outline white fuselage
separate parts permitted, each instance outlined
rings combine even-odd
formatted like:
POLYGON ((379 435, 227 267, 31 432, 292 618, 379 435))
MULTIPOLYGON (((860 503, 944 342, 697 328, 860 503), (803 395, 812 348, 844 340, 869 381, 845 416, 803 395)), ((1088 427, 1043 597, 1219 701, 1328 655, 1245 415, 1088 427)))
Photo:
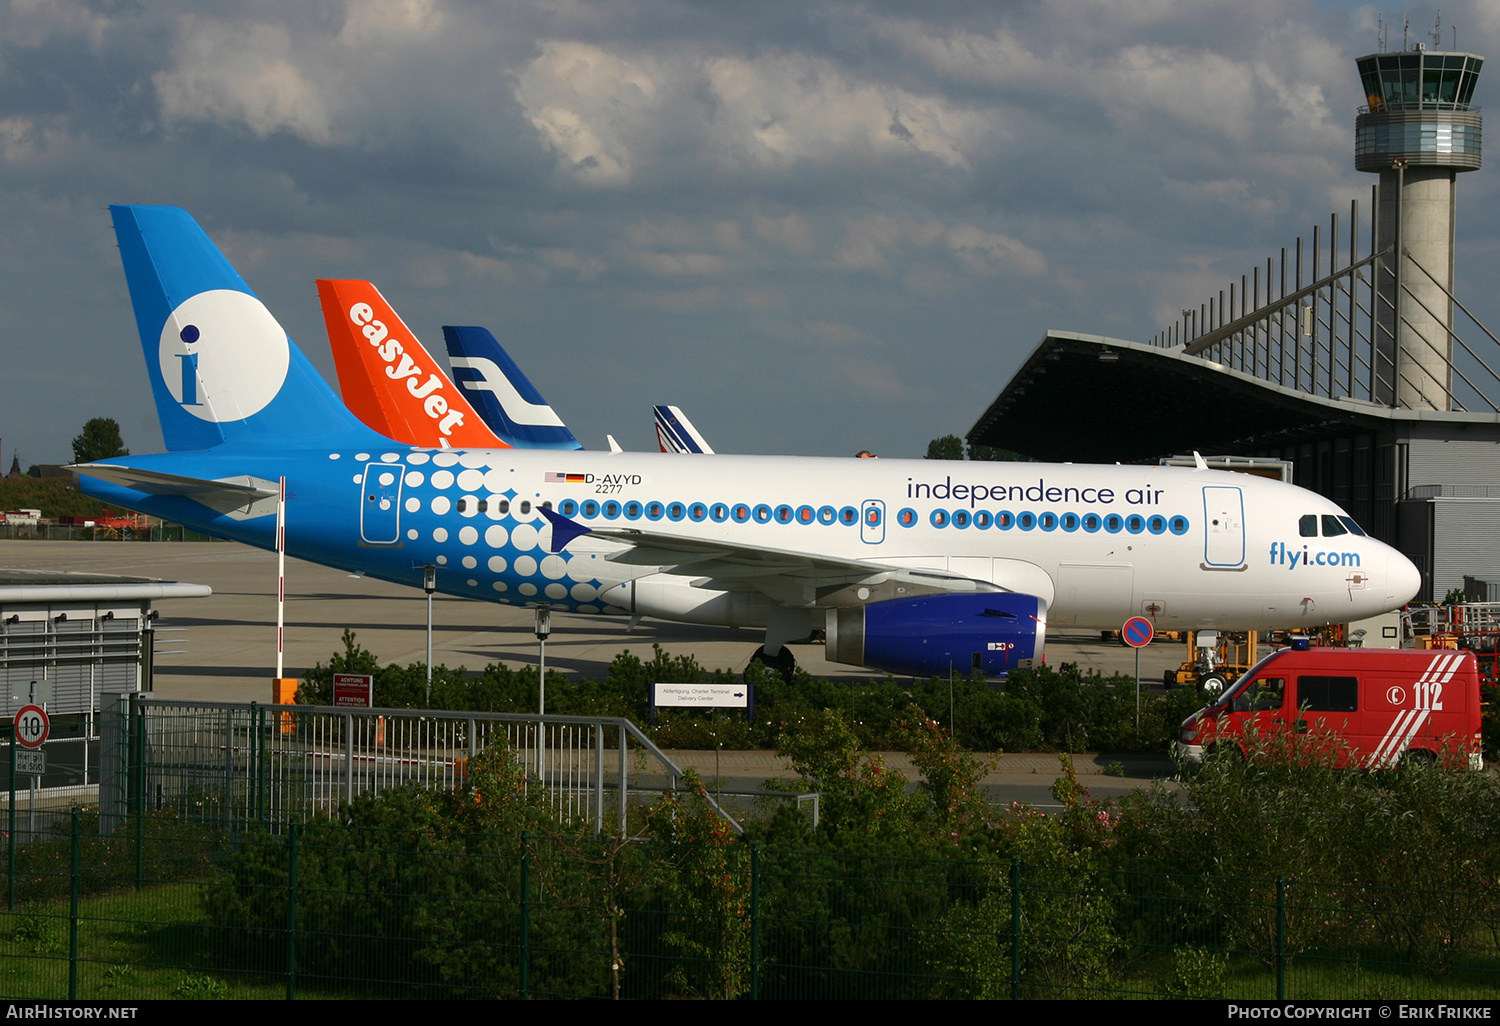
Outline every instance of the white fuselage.
POLYGON ((1421 583, 1415 566, 1389 546, 1341 527, 1348 517, 1329 501, 1301 488, 1249 475, 1168 467, 733 456, 687 461, 667 454, 533 451, 413 451, 404 448, 386 453, 338 453, 342 466, 357 473, 347 495, 362 508, 362 543, 371 554, 390 544, 413 564, 437 563, 449 590, 503 602, 551 603, 585 612, 633 612, 695 622, 764 625, 770 607, 815 609, 873 600, 847 588, 848 574, 810 570, 807 560, 823 556, 876 563, 863 587, 879 587, 883 568, 899 567, 962 578, 1043 598, 1052 627, 1115 628, 1132 615, 1147 615, 1161 628, 1251 629, 1348 622, 1401 606, 1421 583), (785 569, 738 570, 712 554, 691 557, 587 534, 551 554, 551 530, 537 509, 543 502, 587 528, 623 530, 785 554, 785 569), (361 472, 367 467, 388 484, 373 508, 361 472))

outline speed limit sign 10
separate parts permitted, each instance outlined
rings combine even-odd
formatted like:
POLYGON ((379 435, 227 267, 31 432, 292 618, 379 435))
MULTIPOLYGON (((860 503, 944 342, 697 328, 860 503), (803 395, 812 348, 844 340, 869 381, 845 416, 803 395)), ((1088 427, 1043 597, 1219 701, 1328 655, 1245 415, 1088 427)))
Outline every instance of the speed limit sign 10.
POLYGON ((41 707, 34 705, 27 705, 18 710, 15 717, 15 739, 25 748, 38 748, 47 738, 50 728, 50 722, 46 713, 41 707))

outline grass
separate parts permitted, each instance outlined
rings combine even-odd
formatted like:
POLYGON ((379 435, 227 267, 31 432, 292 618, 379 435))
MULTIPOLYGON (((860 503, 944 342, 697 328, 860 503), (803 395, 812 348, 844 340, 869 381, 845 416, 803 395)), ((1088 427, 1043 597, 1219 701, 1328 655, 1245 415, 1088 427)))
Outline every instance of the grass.
MULTIPOLYGON (((220 972, 209 964, 212 949, 197 882, 150 887, 141 891, 85 899, 80 902, 78 997, 118 1000, 187 998, 194 999, 273 999, 286 996, 284 981, 220 972)), ((64 999, 68 996, 69 948, 68 906, 64 901, 35 905, 16 912, 0 912, 0 998, 64 999)))
MULTIPOLYGON (((200 881, 159 885, 80 901, 78 997, 116 1001, 177 999, 276 1000, 286 997, 285 979, 277 975, 237 970, 214 962, 225 957, 217 936, 224 925, 207 922, 200 881)), ((1318 952, 1298 956, 1286 970, 1286 998, 1297 1000, 1492 1000, 1500 981, 1500 962, 1485 956, 1438 973, 1395 962, 1389 952, 1351 950, 1347 953, 1318 952)), ((1027 996, 1201 997, 1264 1000, 1275 999, 1275 972, 1264 960, 1242 952, 1227 956, 1205 952, 1160 950, 1135 963, 1134 971, 1108 988, 1112 993, 1087 990, 1090 981, 1079 980, 1064 993, 1047 993, 1022 983, 1027 996)), ((68 992, 68 903, 55 900, 0 914, 0 999, 66 999, 68 992)), ((378 981, 350 982, 298 980, 298 998, 392 996, 378 981)))

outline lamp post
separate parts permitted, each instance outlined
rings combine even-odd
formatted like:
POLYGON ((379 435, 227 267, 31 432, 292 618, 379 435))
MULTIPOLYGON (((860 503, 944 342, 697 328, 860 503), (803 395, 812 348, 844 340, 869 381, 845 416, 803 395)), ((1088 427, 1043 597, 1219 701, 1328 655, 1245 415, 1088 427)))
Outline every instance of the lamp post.
MULTIPOLYGON (((539 716, 545 716, 545 642, 551 631, 550 606, 543 604, 537 606, 534 632, 539 642, 539 716)), ((539 720, 537 727, 538 744, 537 748, 538 768, 538 775, 544 782, 545 736, 545 724, 539 720)))
POLYGON ((433 595, 436 588, 436 565, 428 564, 423 566, 423 588, 426 594, 427 617, 426 630, 426 685, 425 689, 426 705, 430 707, 431 703, 432 659, 433 595))

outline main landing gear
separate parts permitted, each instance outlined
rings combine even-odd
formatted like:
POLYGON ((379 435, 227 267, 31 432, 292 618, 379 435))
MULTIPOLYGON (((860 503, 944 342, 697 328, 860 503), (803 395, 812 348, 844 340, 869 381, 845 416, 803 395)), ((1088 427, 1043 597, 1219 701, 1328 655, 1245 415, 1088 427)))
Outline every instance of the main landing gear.
POLYGON ((769 669, 779 673, 787 684, 791 684, 796 666, 796 658, 788 646, 782 645, 779 652, 774 656, 766 654, 766 646, 761 646, 750 657, 750 662, 759 662, 769 669))

